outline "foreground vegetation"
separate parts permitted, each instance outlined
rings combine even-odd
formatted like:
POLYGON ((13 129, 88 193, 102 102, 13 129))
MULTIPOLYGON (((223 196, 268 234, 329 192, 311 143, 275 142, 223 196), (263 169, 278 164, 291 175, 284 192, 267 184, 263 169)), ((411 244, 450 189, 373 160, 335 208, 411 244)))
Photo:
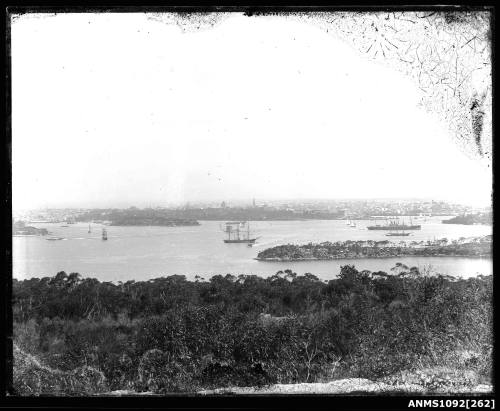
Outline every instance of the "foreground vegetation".
POLYGON ((325 242, 317 244, 312 243, 301 245, 290 244, 277 246, 263 250, 258 254, 257 259, 263 261, 285 261, 318 260, 347 259, 400 257, 407 256, 429 257, 434 256, 477 257, 491 257, 492 235, 469 239, 455 240, 450 242, 446 239, 431 241, 393 243, 387 240, 381 241, 361 241, 325 242))
POLYGON ((22 395, 51 394, 90 394, 118 390, 164 392, 187 392, 233 386, 260 386, 276 383, 325 382, 341 378, 403 379, 419 370, 438 369, 442 376, 427 383, 426 388, 431 392, 444 385, 452 390, 490 381, 492 358, 492 276, 463 279, 420 273, 417 269, 398 264, 391 273, 358 271, 352 266, 342 267, 339 277, 325 283, 310 273, 300 277, 288 269, 266 279, 255 276, 216 276, 208 280, 187 281, 184 276, 173 276, 146 281, 113 284, 62 272, 50 278, 13 281, 14 301, 15 360, 14 379, 15 389, 22 395))

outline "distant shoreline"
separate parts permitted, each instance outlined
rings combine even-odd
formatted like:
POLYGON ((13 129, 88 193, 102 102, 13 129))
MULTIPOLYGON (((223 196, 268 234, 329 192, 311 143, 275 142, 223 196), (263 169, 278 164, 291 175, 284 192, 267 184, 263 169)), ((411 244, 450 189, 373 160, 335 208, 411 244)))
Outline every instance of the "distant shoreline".
POLYGON ((111 226, 130 227, 145 227, 143 226, 150 227, 174 227, 195 226, 199 226, 200 224, 199 222, 193 223, 168 223, 160 224, 138 223, 113 223, 113 222, 107 225, 111 226))
POLYGON ((368 256, 364 255, 356 256, 337 256, 329 258, 322 258, 310 257, 299 259, 288 259, 275 257, 265 258, 260 258, 256 257, 254 260, 265 262, 297 262, 320 261, 349 260, 370 259, 380 259, 403 258, 409 257, 420 258, 427 258, 438 257, 443 258, 447 257, 452 258, 459 258, 482 259, 491 259, 491 254, 479 255, 453 255, 445 254, 429 255, 401 254, 403 255, 383 256, 368 256))

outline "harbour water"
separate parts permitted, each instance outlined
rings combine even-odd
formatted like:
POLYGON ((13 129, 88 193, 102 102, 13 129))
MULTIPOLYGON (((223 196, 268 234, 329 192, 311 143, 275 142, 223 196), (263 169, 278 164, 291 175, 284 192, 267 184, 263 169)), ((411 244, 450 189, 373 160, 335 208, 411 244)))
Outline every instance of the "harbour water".
POLYGON ((33 225, 39 228, 46 228, 51 232, 50 236, 13 237, 13 278, 22 279, 35 277, 54 276, 58 271, 78 272, 84 277, 93 277, 103 281, 145 280, 167 275, 180 274, 192 279, 197 275, 207 279, 216 274, 253 274, 266 277, 274 274, 279 270, 291 269, 299 274, 310 272, 325 280, 334 278, 342 265, 353 264, 359 269, 389 271, 398 261, 409 266, 431 267, 436 271, 451 275, 464 277, 492 274, 492 259, 445 257, 412 257, 348 260, 288 262, 264 262, 254 260, 259 251, 272 246, 291 243, 296 244, 328 241, 365 240, 406 242, 447 238, 451 240, 459 238, 492 234, 492 226, 441 224, 441 220, 448 217, 429 217, 425 219, 414 219, 414 224, 422 224, 422 229, 411 233, 409 237, 386 237, 384 231, 370 231, 365 228, 374 221, 356 221, 356 227, 347 226, 344 220, 265 221, 251 222, 252 233, 259 237, 255 245, 249 248, 246 244, 225 244, 219 221, 200 221, 201 226, 177 227, 107 227, 108 242, 101 239, 102 225, 92 224, 92 232, 88 233, 89 223, 79 223, 63 227, 59 224, 39 223, 33 225), (52 236, 65 238, 58 241, 45 241, 52 236))

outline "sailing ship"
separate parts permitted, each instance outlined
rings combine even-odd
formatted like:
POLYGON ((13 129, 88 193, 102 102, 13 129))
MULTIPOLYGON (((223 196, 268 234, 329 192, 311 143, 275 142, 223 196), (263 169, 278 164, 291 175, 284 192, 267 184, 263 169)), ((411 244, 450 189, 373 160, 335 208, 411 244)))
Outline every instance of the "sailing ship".
POLYGON ((102 232, 102 240, 106 240, 108 239, 107 235, 107 231, 104 227, 103 229, 102 232))
POLYGON ((253 244, 258 238, 251 238, 250 233, 250 226, 248 222, 226 222, 223 227, 222 230, 226 233, 227 237, 224 241, 224 243, 242 243, 253 244))
POLYGON ((388 224, 377 224, 372 226, 368 226, 367 229, 370 230, 419 230, 421 229, 421 225, 414 225, 411 220, 411 217, 410 219, 410 224, 408 225, 404 223, 400 223, 397 221, 391 221, 390 220, 388 224))
POLYGON ((346 223, 346 225, 352 227, 356 227, 356 225, 350 216, 349 218, 348 216, 346 223))

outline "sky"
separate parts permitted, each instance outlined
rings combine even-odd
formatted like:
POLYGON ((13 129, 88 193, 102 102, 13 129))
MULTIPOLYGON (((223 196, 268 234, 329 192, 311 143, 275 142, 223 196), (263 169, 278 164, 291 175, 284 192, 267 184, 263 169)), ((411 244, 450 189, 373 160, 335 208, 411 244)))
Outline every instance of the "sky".
POLYGON ((59 14, 55 16, 23 15, 12 21, 12 136, 13 208, 162 206, 187 202, 259 199, 422 197, 478 205, 489 204, 491 197, 491 170, 470 158, 456 146, 447 125, 418 105, 421 96, 415 84, 401 73, 366 58, 340 40, 311 24, 273 16, 246 17, 237 13, 211 28, 184 32, 178 25, 149 19, 143 14, 59 14))

